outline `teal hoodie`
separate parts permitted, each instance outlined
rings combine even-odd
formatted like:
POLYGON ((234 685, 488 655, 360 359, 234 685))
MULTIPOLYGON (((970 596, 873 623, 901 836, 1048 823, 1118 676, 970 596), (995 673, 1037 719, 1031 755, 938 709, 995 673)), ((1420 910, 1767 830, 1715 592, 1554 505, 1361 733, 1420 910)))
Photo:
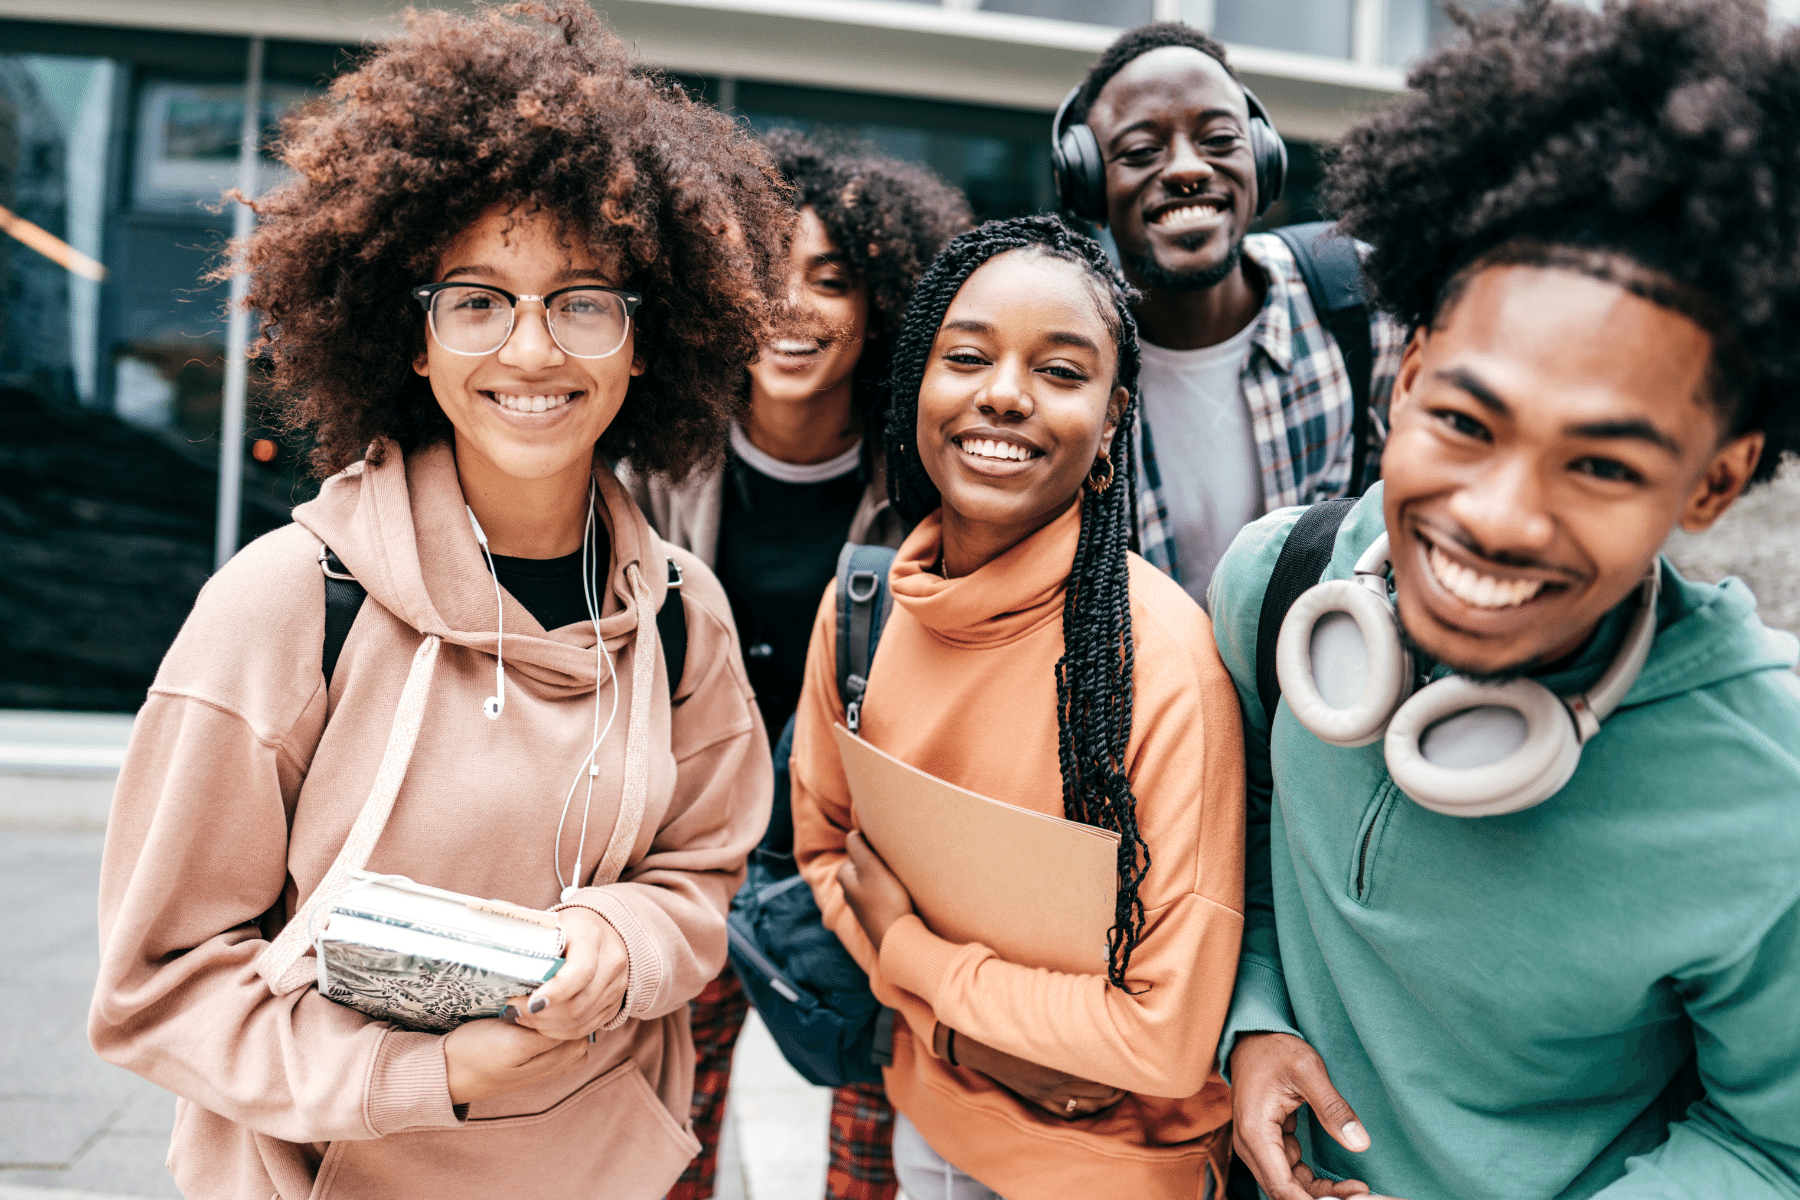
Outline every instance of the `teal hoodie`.
MULTIPOLYGON (((1244 529, 1216 571, 1209 598, 1219 650, 1239 689, 1248 748, 1251 816, 1244 951, 1220 1051, 1224 1068, 1237 1035, 1265 1030, 1298 1034, 1314 1046, 1373 1140, 1367 1153, 1348 1153, 1302 1113, 1298 1131, 1306 1160, 1327 1177, 1363 1179, 1375 1192, 1412 1200, 1699 1200, 1800 1196, 1800 685, 1795 638, 1762 626, 1741 581, 1706 586, 1681 580, 1667 563, 1656 638, 1645 668, 1619 710, 1587 746, 1570 784, 1544 804, 1516 814, 1475 819, 1435 815, 1395 789, 1380 745, 1340 750, 1308 734, 1278 702, 1272 736, 1255 689, 1257 622, 1268 577, 1301 508, 1279 510, 1244 529)), ((1614 655, 1629 612, 1621 605, 1568 670, 1538 679, 1560 693, 1590 686, 1614 655)), ((1351 578, 1353 563, 1384 528, 1378 487, 1343 522, 1325 578, 1351 578)))

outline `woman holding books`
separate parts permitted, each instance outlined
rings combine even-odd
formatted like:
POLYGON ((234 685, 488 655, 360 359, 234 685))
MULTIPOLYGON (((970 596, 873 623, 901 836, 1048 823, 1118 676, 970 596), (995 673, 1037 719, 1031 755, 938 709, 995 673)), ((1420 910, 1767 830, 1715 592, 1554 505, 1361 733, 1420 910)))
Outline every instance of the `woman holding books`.
POLYGON ((738 379, 754 356, 792 213, 762 150, 727 119, 638 69, 582 2, 460 16, 425 12, 285 128, 280 153, 297 175, 257 203, 262 222, 247 251, 273 376, 327 481, 291 524, 248 546, 208 584, 150 689, 116 791, 100 890, 102 964, 89 1021, 96 1050, 180 1096, 170 1167, 188 1197, 660 1197, 698 1148, 687 1128, 694 1060, 685 1007, 725 962, 724 912, 768 816, 769 752, 721 588, 702 564, 659 540, 599 456, 629 454, 642 468, 674 475, 722 448, 738 379), (333 928, 332 903, 355 868, 504 903, 561 932, 563 966, 495 1019, 466 1020, 456 973, 390 953, 389 1021, 305 950, 333 928), (335 645, 325 602, 349 576, 365 595, 335 645), (682 637, 658 636, 672 605, 682 637))
POLYGON ((936 936, 914 911, 907 889, 864 840, 831 727, 845 720, 834 676, 835 594, 828 591, 814 633, 791 763, 797 856, 828 923, 868 971, 877 996, 901 1012, 885 1084, 898 1111, 894 1155, 903 1189, 916 1197, 1204 1197, 1221 1191, 1229 1155, 1229 1098, 1212 1062, 1235 971, 1242 921, 1243 776, 1237 703, 1203 613, 1177 585, 1130 552, 1131 434, 1138 355, 1128 293, 1097 245, 1050 216, 989 223, 954 240, 920 281, 896 352, 888 446, 894 503, 917 526, 900 549, 890 577, 894 606, 871 665, 860 736, 903 762, 980 795, 1119 834, 1116 918, 1092 974, 1058 973, 936 936))

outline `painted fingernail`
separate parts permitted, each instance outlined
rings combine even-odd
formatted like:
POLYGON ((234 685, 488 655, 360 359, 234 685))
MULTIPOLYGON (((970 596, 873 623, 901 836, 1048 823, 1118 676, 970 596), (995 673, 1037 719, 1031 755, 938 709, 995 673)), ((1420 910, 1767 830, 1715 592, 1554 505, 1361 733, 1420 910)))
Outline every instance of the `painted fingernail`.
POLYGON ((532 999, 528 1006, 529 1013, 535 1014, 543 1010, 549 1003, 547 999, 541 997, 537 997, 532 999))
POLYGON ((1354 1121, 1344 1124, 1341 1130, 1345 1145, 1354 1151, 1360 1152, 1366 1150, 1370 1144, 1370 1140, 1363 1126, 1359 1122, 1354 1121))
POLYGON ((588 1044, 595 1044, 597 1040, 597 1031, 591 1031, 587 1038, 588 1044))
POLYGON ((517 1009, 513 1006, 507 1005, 503 1009, 500 1019, 505 1022, 510 1023, 517 1024, 519 1016, 517 1009))

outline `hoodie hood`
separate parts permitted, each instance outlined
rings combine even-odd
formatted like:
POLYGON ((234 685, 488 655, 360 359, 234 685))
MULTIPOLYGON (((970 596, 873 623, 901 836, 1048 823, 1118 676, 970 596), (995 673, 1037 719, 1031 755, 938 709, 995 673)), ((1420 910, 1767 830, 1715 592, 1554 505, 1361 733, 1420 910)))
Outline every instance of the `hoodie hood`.
POLYGON ((1623 702, 1625 706, 1644 704, 1759 671, 1792 669, 1800 659, 1800 640, 1792 634, 1765 626, 1757 615, 1755 597, 1742 580, 1733 576, 1715 584, 1688 581, 1680 576, 1666 556, 1661 559, 1664 583, 1658 633, 1643 671, 1623 702))
MULTIPOLYGON (((318 497, 294 510, 294 520, 331 548, 372 599, 418 632, 491 655, 500 647, 494 584, 467 513, 451 447, 444 442, 405 455, 390 440, 378 466, 359 461, 325 482, 318 497)), ((611 560, 606 569, 600 627, 609 653, 616 656, 634 637, 640 619, 625 569, 636 562, 658 607, 667 591, 667 556, 638 509, 609 470, 597 461, 595 471, 600 516, 608 531, 611 560)), ((548 633, 514 597, 502 591, 505 663, 510 681, 549 698, 590 692, 596 684, 595 634, 591 620, 548 633)))

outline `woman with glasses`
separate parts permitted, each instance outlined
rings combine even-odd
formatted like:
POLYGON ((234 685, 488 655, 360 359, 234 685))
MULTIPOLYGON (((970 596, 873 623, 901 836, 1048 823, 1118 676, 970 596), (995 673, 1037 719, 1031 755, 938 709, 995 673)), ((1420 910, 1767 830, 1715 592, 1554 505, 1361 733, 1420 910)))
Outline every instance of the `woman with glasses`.
POLYGON ((761 149, 724 118, 634 65, 583 3, 464 16, 426 12, 285 127, 279 152, 296 177, 258 202, 260 225, 247 250, 266 354, 325 485, 292 523, 247 547, 209 583, 150 689, 117 790, 101 886, 102 965, 89 1027, 98 1052, 180 1096, 170 1167, 188 1197, 470 1197, 547 1193, 643 1200, 663 1196, 698 1147, 687 1126, 694 1062, 686 1005, 724 965, 724 913, 767 818, 770 756, 722 590, 698 559, 659 540, 602 460, 620 455, 671 478, 722 450, 737 381, 754 355, 792 214, 761 149), (309 944, 352 868, 509 903, 558 928, 564 963, 546 983, 446 1032, 375 1019, 322 993, 309 944))

